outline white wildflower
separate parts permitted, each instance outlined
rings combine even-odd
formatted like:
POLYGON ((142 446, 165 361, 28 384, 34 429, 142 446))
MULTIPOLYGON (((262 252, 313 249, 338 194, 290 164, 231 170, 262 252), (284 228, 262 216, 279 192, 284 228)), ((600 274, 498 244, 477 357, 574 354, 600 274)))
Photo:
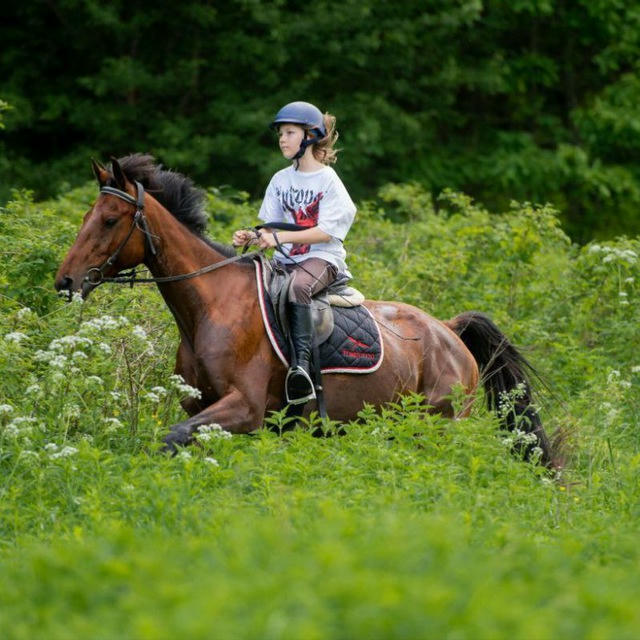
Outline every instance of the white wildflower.
POLYGON ((631 371, 633 373, 640 373, 640 365, 634 365, 636 366, 632 366, 631 371))
POLYGON ((630 381, 625 380, 621 380, 619 383, 619 385, 623 388, 631 388, 632 384, 630 381))
POLYGON ((32 425, 36 423, 37 423, 37 418, 29 416, 21 416, 13 419, 12 422, 17 425, 22 425, 27 424, 32 425))
POLYGON ((121 316, 116 319, 108 315, 105 315, 98 318, 94 318, 83 322, 80 328, 80 332, 83 333, 95 331, 98 332, 103 332, 107 330, 115 330, 128 324, 128 321, 125 317, 121 316))
POLYGON ((173 388, 177 390, 181 394, 185 396, 198 399, 202 397, 202 393, 198 389, 191 386, 187 384, 184 380, 181 375, 175 374, 170 376, 170 380, 172 383, 173 388))
POLYGON ((68 359, 64 354, 57 354, 49 360, 49 366, 60 369, 64 369, 68 359))
POLYGON ((62 458, 69 457, 77 453, 78 449, 74 447, 70 446, 64 446, 61 450, 51 454, 49 459, 57 459, 62 458))
POLYGON ((213 423, 209 424, 206 424, 199 427, 197 436, 200 441, 208 441, 213 438, 228 439, 232 437, 231 433, 224 430, 218 423, 213 423))
POLYGON ((122 422, 118 419, 114 417, 104 417, 103 421, 107 426, 106 431, 111 432, 109 431, 114 431, 123 427, 122 422))
POLYGON ((35 451, 34 451, 27 449, 23 449, 20 453, 19 457, 22 458, 28 458, 39 459, 39 454, 35 451))
POLYGON ((589 253, 598 253, 602 251, 602 247, 601 246, 597 244, 594 244, 590 246, 588 250, 589 253))
POLYGON ((16 313, 16 317, 18 320, 22 320, 29 316, 29 315, 33 313, 31 309, 28 307, 23 307, 16 313))
POLYGON ((20 431, 16 425, 12 422, 8 424, 7 424, 4 430, 4 432, 6 435, 14 437, 18 435, 20 431))
POLYGON ((34 395, 40 392, 41 388, 39 384, 35 383, 26 388, 25 393, 25 394, 30 395, 34 395))
POLYGON ((621 375, 619 370, 611 370, 608 375, 607 380, 608 383, 614 382, 621 375))
POLYGON ((48 349, 51 351, 61 352, 65 350, 74 350, 80 347, 87 347, 92 345, 93 341, 90 339, 85 337, 71 334, 52 340, 49 344, 48 349))
POLYGON ((104 353, 108 355, 112 353, 112 351, 111 346, 106 343, 102 342, 98 344, 98 349, 102 351, 104 353))
POLYGON ((213 465, 211 466, 219 467, 219 463, 215 458, 209 457, 205 457, 204 460, 206 462, 209 464, 213 465))
POLYGON ((18 344, 29 337, 21 332, 15 331, 9 333, 4 336, 4 340, 7 342, 11 342, 17 344, 18 344))
POLYGON ((87 354, 81 351, 76 351, 72 353, 71 358, 74 360, 81 360, 86 359, 88 358, 87 354))
POLYGON ((530 445, 537 444, 538 440, 536 434, 532 433, 528 433, 516 427, 508 436, 502 439, 503 444, 511 447, 517 444, 530 445))
POLYGON ((132 330, 132 334, 136 337, 141 338, 139 339, 146 340, 147 338, 147 333, 143 327, 139 325, 135 325, 132 330))
POLYGON ((72 417, 79 417, 80 413, 80 408, 78 405, 74 404, 69 404, 65 406, 64 412, 67 416, 72 417))
POLYGON ((165 397, 168 393, 167 389, 161 386, 154 386, 151 390, 153 393, 161 397, 165 397))
POLYGON ((178 458, 182 460, 188 460, 192 458, 192 454, 185 450, 181 450, 177 455, 178 458))
POLYGON ((103 385, 103 379, 96 375, 91 375, 86 378, 87 382, 91 384, 95 384, 100 386, 103 385))
POLYGON ((71 298, 71 302, 77 304, 81 304, 85 301, 80 291, 74 291, 72 294, 71 298))
POLYGON ((543 453, 542 449, 538 446, 534 446, 531 450, 530 455, 530 461, 534 463, 539 461, 541 458, 543 453))
POLYGON ((44 445, 44 447, 45 451, 52 452, 57 451, 58 447, 56 443, 53 443, 51 442, 44 445))
POLYGON ((49 362, 56 354, 50 351, 37 350, 34 355, 34 360, 44 362, 49 362))
POLYGON ((110 394, 113 400, 118 401, 121 399, 122 395, 120 392, 115 391, 111 391, 110 394))
POLYGON ((147 392, 144 396, 146 399, 154 403, 158 403, 160 401, 160 397, 156 394, 152 392, 147 392))
POLYGON ((210 432, 216 430, 221 430, 221 426, 219 424, 215 423, 211 423, 209 424, 204 424, 199 427, 198 430, 201 433, 210 432))
POLYGON ((620 291, 619 294, 620 297, 626 297, 629 295, 626 292, 622 291, 620 291))
POLYGON ((0 404, 0 415, 8 414, 13 412, 13 410, 14 410, 12 406, 8 404, 0 404))
POLYGON ((625 283, 632 284, 635 282, 635 278, 633 277, 627 277, 624 281, 625 283))

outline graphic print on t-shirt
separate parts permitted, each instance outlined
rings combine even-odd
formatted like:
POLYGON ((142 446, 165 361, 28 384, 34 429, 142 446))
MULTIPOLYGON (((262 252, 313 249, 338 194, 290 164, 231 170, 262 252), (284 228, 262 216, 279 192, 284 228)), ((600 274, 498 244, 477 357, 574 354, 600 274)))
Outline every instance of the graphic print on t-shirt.
MULTIPOLYGON (((309 228, 317 226, 319 214, 319 206, 323 196, 323 192, 319 192, 316 196, 312 190, 296 189, 292 186, 286 191, 277 191, 284 210, 288 212, 292 217, 295 224, 309 228)), ((310 251, 310 244, 294 244, 288 254, 292 256, 297 255, 304 255, 310 251)))

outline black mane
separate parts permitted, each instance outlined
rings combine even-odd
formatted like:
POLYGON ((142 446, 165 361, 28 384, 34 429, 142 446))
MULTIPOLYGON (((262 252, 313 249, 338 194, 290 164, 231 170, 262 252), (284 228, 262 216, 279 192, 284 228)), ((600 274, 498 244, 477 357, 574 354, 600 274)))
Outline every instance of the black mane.
POLYGON ((128 180, 140 182, 147 191, 179 221, 213 248, 228 257, 235 255, 235 251, 232 246, 212 241, 206 236, 207 216, 204 208, 205 192, 201 189, 195 186, 191 179, 177 172, 163 169, 161 164, 156 164, 154 156, 146 154, 137 153, 120 158, 118 162, 128 180))

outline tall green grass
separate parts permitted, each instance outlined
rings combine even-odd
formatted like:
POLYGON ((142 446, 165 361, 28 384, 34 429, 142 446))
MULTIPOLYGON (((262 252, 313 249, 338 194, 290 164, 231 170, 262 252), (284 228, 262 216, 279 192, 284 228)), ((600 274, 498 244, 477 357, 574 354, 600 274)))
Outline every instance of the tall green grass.
MULTIPOLYGON (((361 207, 348 247, 357 285, 371 298, 402 299, 445 319, 470 308, 487 312, 525 351, 550 388, 538 385, 541 414, 548 429, 568 432, 567 468, 559 479, 509 453, 509 442, 479 401, 470 419, 453 422, 424 414, 412 396, 378 414, 365 407, 359 422, 347 425, 344 437, 315 438, 303 427, 281 435, 265 430, 231 439, 215 429, 200 435, 200 443, 169 459, 156 452, 163 432, 182 416, 177 400, 190 389, 171 377, 177 335, 171 319, 154 289, 98 289, 87 302, 62 303, 51 291, 53 274, 95 192, 89 185, 61 200, 35 204, 22 192, 0 213, 0 575, 0 630, 3 638, 103 638, 329 638, 636 638, 640 630, 637 528, 640 515, 640 364, 637 329, 638 240, 626 238, 581 248, 568 243, 551 208, 516 205, 504 215, 489 214, 459 194, 447 193, 437 203, 414 185, 390 185, 361 207)), ((211 237, 225 241, 232 229, 252 223, 256 208, 240 194, 228 197, 210 191, 211 237)))

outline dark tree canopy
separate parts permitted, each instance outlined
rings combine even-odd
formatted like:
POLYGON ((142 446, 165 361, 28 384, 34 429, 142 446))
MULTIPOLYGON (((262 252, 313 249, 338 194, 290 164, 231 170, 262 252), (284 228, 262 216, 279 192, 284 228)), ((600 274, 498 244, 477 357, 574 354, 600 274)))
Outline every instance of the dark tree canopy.
POLYGON ((370 196, 382 183, 418 181, 436 193, 445 187, 464 190, 492 207, 505 208, 510 199, 552 202, 562 210, 567 228, 574 238, 640 232, 640 85, 640 5, 616 0, 509 0, 441 0, 396 2, 380 0, 319 0, 311 4, 284 0, 232 0, 224 3, 185 1, 174 3, 75 0, 14 2, 4 12, 0 33, 0 98, 12 106, 1 114, 5 127, 0 133, 0 197, 7 198, 11 187, 28 186, 42 196, 89 178, 88 160, 145 151, 204 185, 228 184, 260 197, 270 174, 283 164, 266 124, 285 102, 304 98, 337 115, 342 150, 338 170, 356 198, 370 196))

